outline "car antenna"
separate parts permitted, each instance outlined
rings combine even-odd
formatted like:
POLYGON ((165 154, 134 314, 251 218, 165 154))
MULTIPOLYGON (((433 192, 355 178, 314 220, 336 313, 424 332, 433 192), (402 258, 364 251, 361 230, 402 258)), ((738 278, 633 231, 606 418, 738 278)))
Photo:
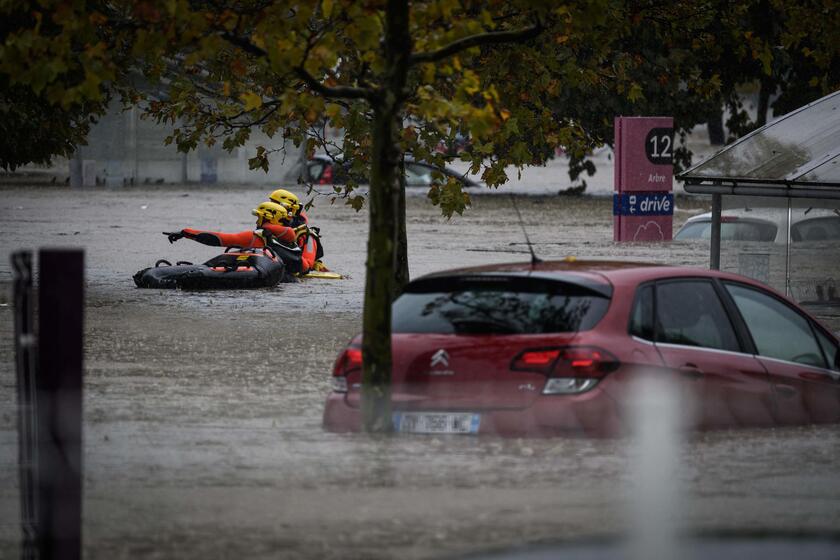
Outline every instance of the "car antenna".
POLYGON ((529 238, 523 221, 514 196, 511 193, 510 196, 512 203, 517 215, 519 223, 522 229, 531 257, 531 267, 532 269, 539 263, 543 261, 537 257, 535 253, 531 242, 529 238))

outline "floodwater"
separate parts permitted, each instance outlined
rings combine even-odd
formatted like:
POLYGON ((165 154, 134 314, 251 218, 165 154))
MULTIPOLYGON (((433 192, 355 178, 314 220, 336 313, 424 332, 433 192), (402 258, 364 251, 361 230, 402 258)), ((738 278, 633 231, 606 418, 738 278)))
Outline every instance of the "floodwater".
MULTIPOLYGON (((250 211, 266 194, 265 189, 168 187, 118 190, 0 187, 0 529, 0 558, 19 558, 17 448, 9 253, 22 248, 82 246, 86 250, 87 284, 84 425, 84 557, 89 558, 447 558, 538 543, 580 542, 625 536, 639 524, 638 491, 640 451, 634 440, 526 439, 416 436, 390 437, 327 434, 320 427, 333 359, 346 341, 361 328, 367 215, 320 197, 309 216, 322 230, 328 266, 349 277, 341 281, 313 280, 265 290, 197 293, 135 289, 130 275, 160 258, 201 262, 219 251, 184 239, 171 246, 160 232, 189 227, 236 231, 251 227, 250 211)), ((695 534, 784 536, 807 535, 837 536, 840 525, 840 430, 835 426, 761 430, 740 430, 680 436, 673 448, 675 476, 662 484, 663 500, 675 496, 673 530, 695 534)), ((408 198, 409 246, 412 276, 455 266, 528 259, 527 250, 510 197, 496 195, 475 197, 466 215, 447 220, 419 194, 408 198)), ((541 258, 608 257, 705 266, 707 246, 692 244, 613 244, 610 198, 518 197, 516 201, 535 249, 541 258)), ((704 202, 679 200, 675 224, 706 208, 704 202)))

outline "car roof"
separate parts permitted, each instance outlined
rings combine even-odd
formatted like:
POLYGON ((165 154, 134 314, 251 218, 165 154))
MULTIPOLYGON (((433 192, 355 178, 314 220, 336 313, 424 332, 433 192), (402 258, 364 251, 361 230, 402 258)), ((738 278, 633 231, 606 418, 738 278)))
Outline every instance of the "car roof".
POLYGON ((451 277, 486 276, 518 276, 574 283, 608 295, 609 291, 605 289, 613 285, 632 285, 662 278, 681 277, 715 277, 758 285, 754 280, 730 273, 694 267, 665 265, 654 263, 613 260, 592 260, 567 258, 562 260, 542 261, 533 265, 529 262, 503 263, 453 269, 437 272, 418 278, 415 282, 451 277))
MULTIPOLYGON (((405 162, 422 166, 433 170, 437 170, 447 176, 453 177, 462 182, 465 187, 478 187, 482 185, 466 174, 455 170, 445 165, 441 166, 422 160, 418 160, 414 159, 413 155, 405 154, 405 162)), ((308 161, 310 162, 335 163, 342 165, 350 165, 350 161, 346 160, 333 159, 329 154, 319 153, 311 156, 308 161)))
MULTIPOLYGON (((763 221, 779 224, 787 221, 787 214, 785 208, 776 208, 756 207, 748 210, 740 208, 722 210, 722 217, 733 217, 746 220, 763 221)), ((795 208, 792 212, 792 223, 796 223, 816 218, 835 217, 840 218, 840 215, 836 210, 827 208, 795 208)), ((702 221, 711 220, 712 212, 706 212, 689 218, 686 222, 686 224, 697 221, 702 221)))
MULTIPOLYGON (((349 161, 341 158, 336 158, 324 153, 317 153, 309 157, 309 161, 322 161, 326 162, 349 163, 349 161)), ((405 162, 410 163, 414 163, 432 168, 444 170, 449 170, 446 166, 442 167, 424 160, 416 160, 412 154, 405 154, 405 162)))

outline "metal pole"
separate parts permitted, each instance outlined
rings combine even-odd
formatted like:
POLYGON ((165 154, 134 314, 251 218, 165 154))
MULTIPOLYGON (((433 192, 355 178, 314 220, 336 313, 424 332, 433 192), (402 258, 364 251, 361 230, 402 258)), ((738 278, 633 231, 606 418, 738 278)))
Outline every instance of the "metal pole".
POLYGON ((791 242, 792 238, 791 235, 792 213, 792 199, 788 197, 787 220, 786 253, 785 289, 785 295, 789 297, 791 296, 790 286, 791 282, 791 242))
POLYGON ((129 113, 131 134, 131 143, 133 164, 132 169, 131 184, 135 185, 139 184, 138 138, 138 129, 137 109, 136 105, 133 105, 129 113))
POLYGON ((721 219, 722 195, 718 194, 712 194, 712 215, 711 234, 710 257, 710 269, 715 270, 720 270, 721 230, 721 219))
POLYGON ((35 391, 35 377, 37 369, 32 300, 32 253, 27 251, 13 253, 11 258, 13 270, 14 294, 15 353, 16 359, 18 402, 19 462, 22 543, 21 559, 26 560, 33 560, 37 559, 36 544, 38 540, 37 509, 35 486, 37 478, 37 403, 35 391))
POLYGON ((40 461, 38 469, 39 557, 43 559, 78 560, 81 556, 82 442, 82 393, 84 266, 84 253, 79 250, 40 250, 39 255, 39 370, 37 380, 38 414, 38 453, 40 461))

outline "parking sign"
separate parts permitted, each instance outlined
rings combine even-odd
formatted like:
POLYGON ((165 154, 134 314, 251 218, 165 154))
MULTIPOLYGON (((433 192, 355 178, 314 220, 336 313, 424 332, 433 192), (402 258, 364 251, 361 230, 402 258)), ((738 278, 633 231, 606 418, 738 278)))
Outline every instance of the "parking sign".
POLYGON ((614 241, 653 241, 672 240, 673 194, 673 150, 674 146, 673 117, 615 117, 615 162, 613 215, 614 219, 614 241))

